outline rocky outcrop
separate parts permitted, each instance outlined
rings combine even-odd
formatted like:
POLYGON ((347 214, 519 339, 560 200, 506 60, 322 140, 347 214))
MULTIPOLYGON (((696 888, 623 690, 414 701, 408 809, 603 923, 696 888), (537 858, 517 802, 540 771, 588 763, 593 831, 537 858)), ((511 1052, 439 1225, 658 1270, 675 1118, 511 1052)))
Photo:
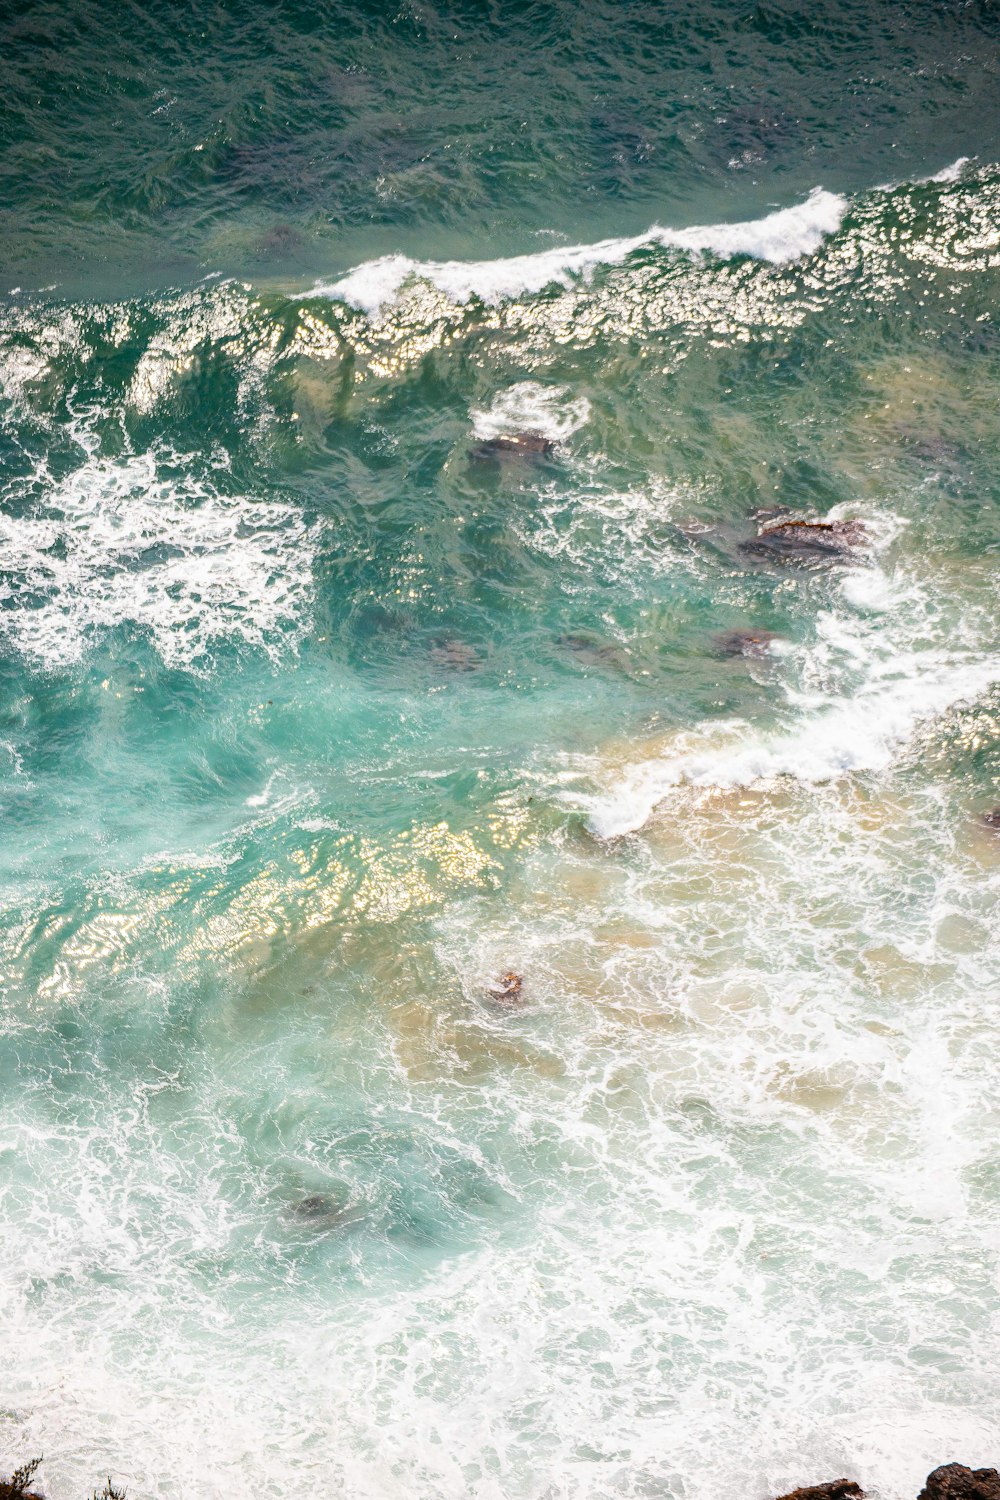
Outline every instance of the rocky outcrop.
MULTIPOLYGON (((973 1470, 959 1463, 950 1463, 936 1469, 929 1475, 917 1500, 1000 1500, 1000 1474, 994 1468, 973 1470)), ((799 1488, 778 1498, 778 1500, 864 1500, 864 1492, 856 1482, 846 1479, 840 1479, 809 1487, 799 1488)))
POLYGON ((772 641, 778 639, 773 632, 763 629, 742 628, 728 631, 716 636, 714 644, 717 654, 728 657, 736 657, 761 658, 767 655, 772 641))
POLYGON ((523 977, 514 971, 507 971, 502 975, 497 983, 488 987, 486 992, 495 1002, 508 1006, 512 1006, 522 1003, 523 977))
POLYGON ((846 1479, 839 1479, 816 1486, 796 1489, 778 1500, 864 1500, 864 1492, 856 1482, 846 1479))
POLYGON ((526 432, 518 434, 498 436, 484 440, 471 451, 473 459, 481 461, 499 461, 506 458, 541 456, 547 456, 553 451, 555 444, 553 440, 537 433, 526 432))
POLYGON ((762 525, 756 537, 741 544, 741 550, 751 556, 782 562, 818 563, 848 558, 867 541, 867 530, 859 520, 839 520, 825 522, 783 519, 762 525))
POLYGON ((958 1463, 949 1463, 933 1471, 928 1477, 918 1500, 1000 1500, 1000 1475, 995 1468, 972 1470, 958 1463))

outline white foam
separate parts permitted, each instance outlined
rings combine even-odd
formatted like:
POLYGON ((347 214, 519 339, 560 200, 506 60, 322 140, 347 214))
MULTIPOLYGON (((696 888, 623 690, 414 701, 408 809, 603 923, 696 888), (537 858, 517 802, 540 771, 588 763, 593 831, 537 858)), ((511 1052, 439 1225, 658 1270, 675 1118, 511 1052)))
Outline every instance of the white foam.
POLYGON ((654 225, 643 234, 582 245, 559 247, 531 254, 486 261, 417 261, 402 255, 391 255, 360 265, 335 282, 316 286, 310 295, 342 301, 373 317, 385 304, 394 300, 409 280, 428 281, 455 303, 464 304, 474 296, 491 305, 540 291, 552 284, 569 286, 576 277, 588 278, 597 267, 619 265, 637 250, 652 244, 693 253, 710 252, 721 257, 744 255, 781 265, 815 252, 825 237, 838 229, 848 206, 846 198, 817 187, 804 202, 751 221, 697 226, 679 230, 654 225))
POLYGON ((251 807, 262 807, 267 805, 271 796, 272 789, 276 781, 280 779, 280 773, 276 771, 271 774, 261 792, 248 796, 245 800, 245 805, 251 807))
MULTIPOLYGON (((850 570, 836 583, 831 607, 816 612, 814 643, 786 654, 785 705, 779 725, 766 729, 741 721, 707 723, 692 732, 675 736, 666 748, 613 771, 597 771, 598 792, 584 799, 593 832, 604 839, 639 830, 673 789, 682 786, 727 789, 788 777, 814 786, 855 772, 883 772, 919 727, 958 703, 974 699, 1000 678, 1000 658, 982 647, 966 621, 952 629, 953 645, 941 646, 941 601, 932 585, 916 582, 904 567, 889 573, 875 566, 850 570)), ((875 548, 882 551, 903 528, 899 518, 883 514, 864 518, 875 548)))
POLYGON ((964 156, 958 158, 951 164, 935 174, 918 180, 919 182, 948 183, 953 183, 959 180, 963 173, 964 169, 969 163, 971 158, 964 156))
POLYGON ((0 634, 25 656, 57 669, 80 659, 93 632, 130 623, 148 630, 162 659, 170 666, 196 666, 224 639, 239 639, 270 652, 297 639, 311 593, 312 532, 294 508, 220 493, 207 481, 191 477, 191 461, 172 456, 173 477, 166 478, 152 452, 119 460, 101 459, 84 433, 88 456, 73 473, 57 482, 32 483, 30 504, 0 513, 0 634))
POLYGON ((586 398, 573 398, 566 387, 545 386, 536 381, 522 381, 499 393, 488 410, 473 409, 471 413, 475 435, 483 440, 526 432, 539 434, 554 441, 562 441, 585 424, 590 414, 590 405, 586 398))
POLYGON ((1000 678, 1000 661, 958 660, 942 652, 926 652, 893 658, 856 694, 823 702, 791 729, 766 735, 745 724, 725 724, 720 745, 718 731, 699 748, 686 745, 677 753, 644 761, 626 771, 613 789, 590 800, 590 826, 599 837, 608 838, 641 829, 672 788, 685 784, 706 788, 747 786, 785 776, 816 784, 861 771, 883 771, 919 725, 957 703, 973 699, 1000 678))
POLYGON ((23 399, 26 387, 42 378, 49 368, 49 360, 40 350, 18 346, 13 346, 4 351, 3 363, 0 367, 0 390, 7 399, 23 399))
POLYGON ((851 571, 845 576, 842 586, 845 598, 857 609, 875 612, 883 612, 889 609, 895 601, 894 593, 891 581, 881 570, 860 568, 851 571))
POLYGON ((660 576, 690 567, 690 556, 664 539, 663 521, 677 513, 679 505, 691 497, 683 488, 661 476, 650 476, 644 483, 623 489, 608 487, 601 459, 597 456, 574 464, 574 483, 567 485, 565 478, 545 485, 530 509, 512 519, 512 529, 525 546, 554 559, 559 559, 594 576, 608 577, 634 594, 647 590, 649 573, 660 576))

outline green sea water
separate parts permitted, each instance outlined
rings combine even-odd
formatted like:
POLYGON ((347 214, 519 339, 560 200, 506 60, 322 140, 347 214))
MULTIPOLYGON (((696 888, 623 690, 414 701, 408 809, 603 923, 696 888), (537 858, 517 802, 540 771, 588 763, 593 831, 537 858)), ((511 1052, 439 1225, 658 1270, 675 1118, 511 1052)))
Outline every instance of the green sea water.
POLYGON ((256 1500, 294 1490, 364 1500, 763 1500, 799 1484, 850 1473, 878 1500, 910 1500, 938 1462, 997 1463, 1000 1423, 997 838, 1000 449, 1000 15, 992 4, 717 4, 14 6, 2 20, 0 85, 0 1474, 39 1452, 49 1500, 84 1496, 110 1472, 135 1500, 256 1500), (844 526, 842 547, 777 550, 760 532, 788 520, 844 526))

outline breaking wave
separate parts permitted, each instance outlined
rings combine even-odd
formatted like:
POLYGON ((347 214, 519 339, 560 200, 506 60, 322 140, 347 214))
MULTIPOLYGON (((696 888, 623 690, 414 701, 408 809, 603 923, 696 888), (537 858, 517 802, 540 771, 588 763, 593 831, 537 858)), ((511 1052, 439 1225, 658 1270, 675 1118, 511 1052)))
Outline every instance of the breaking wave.
POLYGON ((695 254, 707 252, 723 258, 743 255, 783 265, 816 251, 826 236, 837 231, 848 208, 846 198, 817 187, 804 202, 751 221, 697 226, 679 230, 655 226, 640 235, 486 261, 416 261, 404 255, 389 255, 360 265, 335 282, 315 287, 311 296, 345 302, 372 316, 395 297, 409 280, 427 280, 457 304, 475 297, 490 305, 540 291, 553 283, 568 287, 576 277, 588 278, 598 267, 618 265, 643 247, 656 246, 695 254))

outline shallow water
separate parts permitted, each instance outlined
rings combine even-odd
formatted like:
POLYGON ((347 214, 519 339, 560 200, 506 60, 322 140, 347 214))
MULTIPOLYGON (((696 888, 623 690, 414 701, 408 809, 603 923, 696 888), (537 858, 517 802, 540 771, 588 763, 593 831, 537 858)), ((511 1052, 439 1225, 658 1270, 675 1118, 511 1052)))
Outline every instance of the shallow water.
POLYGON ((981 819, 997 803, 1000 178, 992 11, 849 6, 813 17, 721 6, 450 9, 226 10, 198 23, 165 7, 133 13, 126 41, 96 9, 25 8, 7 24, 6 295, 0 308, 0 819, 0 1276, 4 1313, 0 1470, 40 1451, 53 1500, 87 1493, 109 1469, 137 1497, 254 1497, 308 1487, 358 1498, 747 1500, 844 1472, 881 1500, 909 1500, 937 1462, 995 1463, 1000 1394, 995 1069, 1000 839, 981 819), (844 548, 780 555, 757 534, 780 518, 860 523, 844 548), (524 977, 513 1002, 495 995, 507 970, 524 977))

